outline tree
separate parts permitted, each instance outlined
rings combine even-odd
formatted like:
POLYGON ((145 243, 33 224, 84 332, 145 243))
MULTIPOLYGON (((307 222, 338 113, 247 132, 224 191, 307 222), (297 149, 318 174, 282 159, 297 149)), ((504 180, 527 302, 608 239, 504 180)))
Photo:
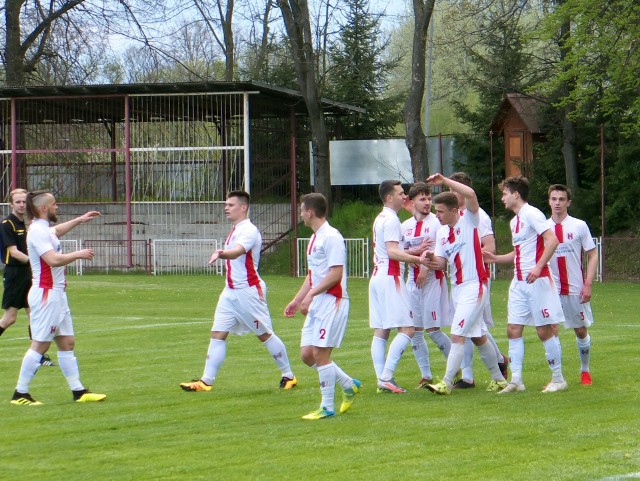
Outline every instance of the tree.
POLYGON ((410 153, 414 180, 424 179, 426 175, 427 150, 426 137, 421 124, 421 113, 425 88, 426 46, 428 28, 434 8, 435 0, 413 0, 414 26, 412 50, 411 82, 403 112, 406 131, 405 141, 410 153))
POLYGON ((384 54, 389 44, 389 39, 381 36, 380 15, 371 14, 367 0, 346 0, 347 15, 340 27, 338 40, 331 43, 329 51, 329 78, 327 95, 334 100, 351 104, 367 109, 365 114, 355 113, 341 122, 341 138, 358 139, 387 137, 395 134, 395 126, 401 120, 397 106, 400 97, 383 98, 389 72, 398 65, 398 59, 384 59, 384 54))
POLYGON ((331 206, 331 191, 329 143, 327 128, 320 100, 320 93, 317 83, 316 61, 307 0, 277 0, 277 4, 280 9, 288 37, 291 43, 294 63, 298 81, 298 87, 307 108, 311 130, 313 153, 313 167, 315 186, 316 191, 324 194, 331 206))
POLYGON ((225 70, 224 81, 234 81, 234 70, 235 60, 234 56, 235 50, 234 38, 232 26, 232 21, 234 10, 234 0, 216 0, 214 7, 216 11, 215 15, 211 15, 211 8, 205 0, 193 0, 195 7, 199 11, 209 30, 224 53, 225 59, 225 70), (215 27, 218 23, 222 30, 222 39, 218 34, 215 27))

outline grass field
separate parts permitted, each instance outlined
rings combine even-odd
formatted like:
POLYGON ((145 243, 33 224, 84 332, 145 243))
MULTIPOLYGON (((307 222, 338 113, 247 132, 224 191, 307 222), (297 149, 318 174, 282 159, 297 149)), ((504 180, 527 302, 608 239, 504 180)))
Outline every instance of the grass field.
MULTIPOLYGON (((351 319, 342 348, 333 356, 344 370, 363 381, 364 389, 348 413, 318 423, 299 419, 318 405, 317 375, 297 359, 301 317, 285 319, 281 312, 299 285, 299 279, 268 277, 270 305, 276 330, 287 346, 300 385, 292 391, 278 392, 279 374, 267 352, 254 337, 230 337, 227 359, 211 393, 184 393, 177 383, 201 376, 214 306, 223 284, 221 277, 70 276, 68 290, 77 336, 76 350, 84 383, 94 391, 108 393, 107 401, 97 404, 74 404, 59 368, 43 367, 32 383, 31 394, 45 404, 36 408, 9 404, 27 342, 24 313, 0 340, 0 479, 75 480, 102 479, 131 480, 205 479, 228 480, 380 480, 409 479, 520 480, 590 480, 640 478, 640 386, 638 382, 640 327, 637 285, 609 283, 595 286, 592 367, 594 384, 588 388, 578 384, 579 364, 573 333, 561 332, 565 373, 571 387, 566 392, 544 395, 538 392, 550 376, 541 345, 532 330, 526 331, 525 380, 527 392, 501 397, 478 388, 443 397, 413 389, 406 395, 377 395, 369 349, 371 337, 367 319, 367 281, 350 281, 351 319)), ((505 351, 506 281, 496 281, 492 298, 497 325, 493 334, 505 351)), ((406 352, 395 377, 402 386, 413 388, 421 376, 411 353, 406 352)), ((443 374, 445 362, 430 344, 434 373, 443 374)), ((478 364, 475 381, 482 386, 489 376, 478 364)))

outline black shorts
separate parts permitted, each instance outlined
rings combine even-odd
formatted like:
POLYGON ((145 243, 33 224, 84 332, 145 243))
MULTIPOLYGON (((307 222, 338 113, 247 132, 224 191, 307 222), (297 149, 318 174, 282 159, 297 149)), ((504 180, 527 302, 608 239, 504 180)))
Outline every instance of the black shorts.
POLYGON ((4 269, 4 274, 3 278, 4 284, 4 289, 2 301, 2 309, 6 310, 11 307, 19 309, 24 308, 28 308, 28 295, 32 282, 31 270, 29 265, 21 266, 16 266, 6 265, 4 269))

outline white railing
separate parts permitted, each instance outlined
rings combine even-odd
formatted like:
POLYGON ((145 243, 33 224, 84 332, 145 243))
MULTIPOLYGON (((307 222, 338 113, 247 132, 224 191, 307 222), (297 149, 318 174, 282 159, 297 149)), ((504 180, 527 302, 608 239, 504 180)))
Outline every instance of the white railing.
MULTIPOLYGON (((73 239, 61 239, 60 241, 63 254, 64 253, 68 253, 76 251, 79 249, 80 241, 73 239)), ((82 275, 83 261, 79 259, 66 266, 66 273, 71 274, 82 275)))
POLYGON ((170 274, 180 274, 184 275, 193 274, 223 275, 224 262, 218 261, 212 266, 208 265, 209 258, 214 250, 218 249, 222 242, 215 239, 152 239, 153 275, 170 274))
MULTIPOLYGON (((345 240, 347 255, 347 277, 369 278, 369 238, 351 238, 345 240)), ((298 277, 306 276, 308 267, 307 264, 306 252, 310 239, 308 238, 297 238, 297 255, 296 264, 297 268, 296 272, 298 277)))

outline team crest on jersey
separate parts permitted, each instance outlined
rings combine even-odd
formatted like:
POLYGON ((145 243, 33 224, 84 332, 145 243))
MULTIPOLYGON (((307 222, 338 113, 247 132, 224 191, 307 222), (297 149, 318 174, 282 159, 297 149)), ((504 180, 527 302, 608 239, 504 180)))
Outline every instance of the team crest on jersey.
POLYGON ((448 239, 447 238, 443 238, 441 241, 441 244, 444 245, 448 242, 448 239))
POLYGON ((572 234, 574 233, 567 233, 567 239, 569 240, 573 240, 574 235, 572 234))
POLYGON ((409 229, 406 234, 407 236, 411 236, 413 232, 413 229, 409 229))
POLYGON ((455 232, 456 236, 459 236, 461 232, 461 229, 458 227, 455 232))

